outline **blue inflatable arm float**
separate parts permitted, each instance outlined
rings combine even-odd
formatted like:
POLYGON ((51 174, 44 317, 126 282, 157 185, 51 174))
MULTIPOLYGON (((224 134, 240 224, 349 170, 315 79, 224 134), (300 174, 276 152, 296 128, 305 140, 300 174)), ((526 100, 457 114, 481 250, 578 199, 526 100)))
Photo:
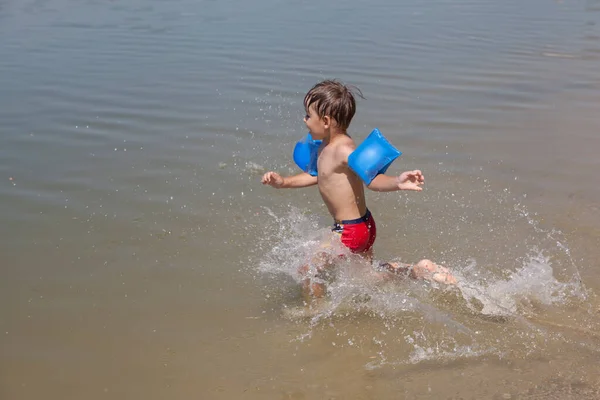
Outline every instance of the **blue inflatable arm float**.
POLYGON ((363 142, 352 152, 348 158, 348 164, 353 171, 364 181, 368 186, 378 174, 385 173, 388 168, 395 159, 402 154, 390 143, 386 139, 376 127, 363 142))
POLYGON ((308 173, 312 176, 318 176, 317 170, 318 150, 322 142, 321 140, 313 140, 309 132, 305 138, 297 142, 294 149, 293 156, 295 162, 301 170, 308 173))

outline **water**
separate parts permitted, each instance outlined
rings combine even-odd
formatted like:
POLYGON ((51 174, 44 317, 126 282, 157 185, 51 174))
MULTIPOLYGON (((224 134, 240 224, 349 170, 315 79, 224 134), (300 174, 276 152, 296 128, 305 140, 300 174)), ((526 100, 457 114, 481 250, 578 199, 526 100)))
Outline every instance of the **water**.
POLYGON ((598 271, 600 220, 597 149, 600 145, 600 1, 511 1, 359 2, 205 1, 199 0, 107 2, 58 0, 0 1, 0 293, 0 393, 2 398, 326 398, 600 398, 600 311, 598 271), (376 126, 404 153, 389 169, 390 174, 418 167, 426 174, 426 190, 420 193, 368 193, 368 203, 378 223, 377 260, 430 258, 451 267, 461 280, 452 290, 420 281, 380 284, 370 281, 357 261, 351 260, 330 288, 330 302, 309 315, 297 311, 302 302, 296 270, 312 252, 331 221, 315 190, 279 191, 259 185, 263 171, 296 172, 290 155, 295 141, 304 135, 302 96, 318 80, 332 77, 357 85, 365 95, 349 131, 359 142, 376 126))

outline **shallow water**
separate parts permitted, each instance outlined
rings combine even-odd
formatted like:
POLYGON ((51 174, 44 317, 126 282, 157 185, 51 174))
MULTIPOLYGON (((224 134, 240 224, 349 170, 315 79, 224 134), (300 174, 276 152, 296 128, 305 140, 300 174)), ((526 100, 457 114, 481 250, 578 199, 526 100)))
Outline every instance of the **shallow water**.
POLYGON ((198 0, 105 2, 60 0, 0 1, 0 363, 0 398, 11 398, 307 398, 600 398, 600 265, 600 188, 598 184, 600 136, 600 1, 404 2, 289 3, 275 0, 215 2, 198 0), (365 265, 350 260, 330 288, 329 301, 313 313, 304 313, 296 270, 312 252, 331 221, 315 190, 279 191, 259 185, 263 171, 296 172, 290 155, 294 142, 304 135, 302 97, 316 81, 331 76, 356 85, 365 93, 349 132, 360 142, 376 126, 404 153, 389 169, 390 174, 418 167, 426 174, 426 190, 420 193, 368 193, 368 204, 378 223, 377 260, 398 259, 409 263, 427 257, 450 267, 461 280, 455 289, 412 280, 377 285, 362 273, 365 265))

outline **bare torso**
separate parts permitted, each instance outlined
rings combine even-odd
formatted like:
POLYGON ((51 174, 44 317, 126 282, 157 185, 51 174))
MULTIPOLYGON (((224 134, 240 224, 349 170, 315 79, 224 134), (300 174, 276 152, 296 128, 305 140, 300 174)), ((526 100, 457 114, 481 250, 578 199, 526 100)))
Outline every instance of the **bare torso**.
POLYGON ((348 135, 340 135, 325 145, 319 156, 318 163, 318 185, 320 193, 330 213, 335 220, 346 220, 359 218, 366 214, 366 207, 363 182, 360 179, 349 167, 347 162, 348 156, 356 147, 354 141, 348 135))

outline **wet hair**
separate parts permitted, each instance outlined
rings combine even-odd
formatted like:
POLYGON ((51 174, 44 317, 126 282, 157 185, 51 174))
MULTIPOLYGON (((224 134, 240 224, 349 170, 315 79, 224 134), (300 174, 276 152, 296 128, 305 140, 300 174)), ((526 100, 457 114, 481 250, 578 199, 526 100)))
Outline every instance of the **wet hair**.
POLYGON ((356 86, 348 86, 336 80, 325 80, 318 83, 309 90, 304 99, 304 104, 307 114, 310 107, 314 105, 314 109, 320 118, 328 116, 335 120, 340 129, 346 130, 349 126, 356 110, 356 105, 354 96, 355 92, 359 97, 364 98, 361 91, 356 86))

